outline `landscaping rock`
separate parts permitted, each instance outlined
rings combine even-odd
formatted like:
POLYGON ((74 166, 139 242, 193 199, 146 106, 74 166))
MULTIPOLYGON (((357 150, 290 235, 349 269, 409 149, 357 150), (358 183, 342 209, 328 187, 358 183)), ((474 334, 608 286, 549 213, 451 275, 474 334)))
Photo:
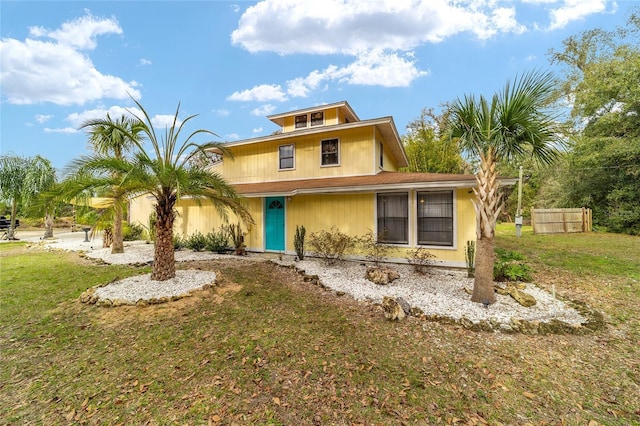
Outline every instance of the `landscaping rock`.
POLYGON ((495 289, 496 293, 503 295, 509 295, 521 305, 525 307, 529 307, 533 306, 537 303, 535 298, 529 294, 524 292, 519 288, 522 286, 510 283, 504 287, 496 286, 495 289))
POLYGON ((400 275, 395 271, 389 268, 375 267, 371 267, 366 269, 366 278, 370 281, 376 284, 381 285, 386 285, 390 283, 395 280, 400 278, 400 275))
POLYGON ((395 320, 400 320, 405 319, 406 315, 404 310, 400 304, 395 298, 384 296, 383 298, 382 305, 386 318, 392 321, 395 320))

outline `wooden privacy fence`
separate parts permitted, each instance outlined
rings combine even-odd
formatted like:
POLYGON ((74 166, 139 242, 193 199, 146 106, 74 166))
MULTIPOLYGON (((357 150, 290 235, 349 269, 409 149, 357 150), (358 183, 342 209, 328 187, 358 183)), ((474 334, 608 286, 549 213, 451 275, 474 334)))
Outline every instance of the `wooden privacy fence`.
POLYGON ((534 234, 574 233, 581 232, 592 232, 592 213, 591 209, 583 208, 565 208, 563 209, 532 209, 531 220, 534 234))

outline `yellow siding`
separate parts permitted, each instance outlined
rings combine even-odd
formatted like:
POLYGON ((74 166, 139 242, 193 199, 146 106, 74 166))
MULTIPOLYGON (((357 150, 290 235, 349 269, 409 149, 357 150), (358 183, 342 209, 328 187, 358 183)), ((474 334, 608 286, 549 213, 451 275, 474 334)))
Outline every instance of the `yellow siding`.
POLYGON ((150 215, 154 210, 153 206, 156 200, 146 195, 136 197, 136 198, 130 201, 129 206, 129 223, 135 223, 140 224, 148 228, 149 221, 148 220, 150 215))
POLYGON ((294 251, 293 240, 295 233, 296 226, 303 225, 308 235, 313 232, 324 230, 329 231, 334 224, 340 231, 352 236, 365 234, 368 230, 373 230, 375 225, 374 204, 375 195, 371 194, 347 194, 345 195, 300 195, 292 197, 286 205, 286 233, 287 237, 286 246, 286 251, 294 251))
POLYGON ((282 141, 265 142, 231 147, 234 159, 226 157, 222 164, 215 169, 229 181, 235 183, 243 183, 272 181, 371 174, 378 169, 373 169, 374 145, 371 141, 372 133, 371 128, 360 128, 337 132, 330 132, 319 135, 303 136, 282 141), (321 140, 339 138, 340 142, 340 166, 321 167, 321 140), (278 147, 287 144, 295 144, 295 168, 290 170, 278 170, 279 164, 278 147))

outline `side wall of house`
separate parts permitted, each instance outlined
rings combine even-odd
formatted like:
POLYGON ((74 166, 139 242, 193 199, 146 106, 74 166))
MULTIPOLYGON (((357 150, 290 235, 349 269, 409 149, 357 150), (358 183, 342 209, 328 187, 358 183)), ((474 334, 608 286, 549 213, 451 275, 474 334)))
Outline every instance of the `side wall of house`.
MULTIPOLYGON (((233 159, 225 158, 222 163, 216 166, 214 170, 224 176, 227 181, 235 183, 248 183, 317 178, 362 175, 369 175, 379 171, 374 161, 376 151, 372 142, 374 132, 372 127, 343 130, 312 135, 304 135, 294 138, 243 145, 232 147, 233 159), (321 166, 321 140, 339 138, 339 165, 333 166, 321 166), (279 146, 294 144, 294 169, 279 170, 279 146), (363 159, 372 159, 364 162, 363 159)), ((386 159, 387 164, 392 164, 390 159, 386 159)))

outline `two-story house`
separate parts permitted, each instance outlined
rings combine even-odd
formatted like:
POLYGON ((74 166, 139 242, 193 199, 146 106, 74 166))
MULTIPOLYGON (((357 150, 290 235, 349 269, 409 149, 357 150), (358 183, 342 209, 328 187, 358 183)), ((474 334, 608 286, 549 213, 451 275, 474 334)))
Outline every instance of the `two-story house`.
MULTIPOLYGON (((332 225, 348 235, 357 236, 372 231, 384 242, 394 246, 389 260, 405 261, 407 249, 426 247, 443 266, 465 266, 464 249, 467 240, 475 240, 476 218, 471 200, 474 175, 415 173, 398 172, 399 168, 407 165, 407 158, 392 117, 361 120, 346 101, 299 110, 268 116, 280 129, 272 135, 225 143, 233 158, 222 156, 213 167, 247 199, 255 224, 249 227, 245 240, 248 251, 294 253, 294 237, 296 226, 303 225, 308 233, 331 229, 332 225)), ((179 202, 175 231, 186 236, 198 231, 206 233, 220 226, 221 220, 213 206, 186 199, 179 202)), ((131 203, 131 220, 145 223, 151 208, 149 199, 141 197, 131 203)))

